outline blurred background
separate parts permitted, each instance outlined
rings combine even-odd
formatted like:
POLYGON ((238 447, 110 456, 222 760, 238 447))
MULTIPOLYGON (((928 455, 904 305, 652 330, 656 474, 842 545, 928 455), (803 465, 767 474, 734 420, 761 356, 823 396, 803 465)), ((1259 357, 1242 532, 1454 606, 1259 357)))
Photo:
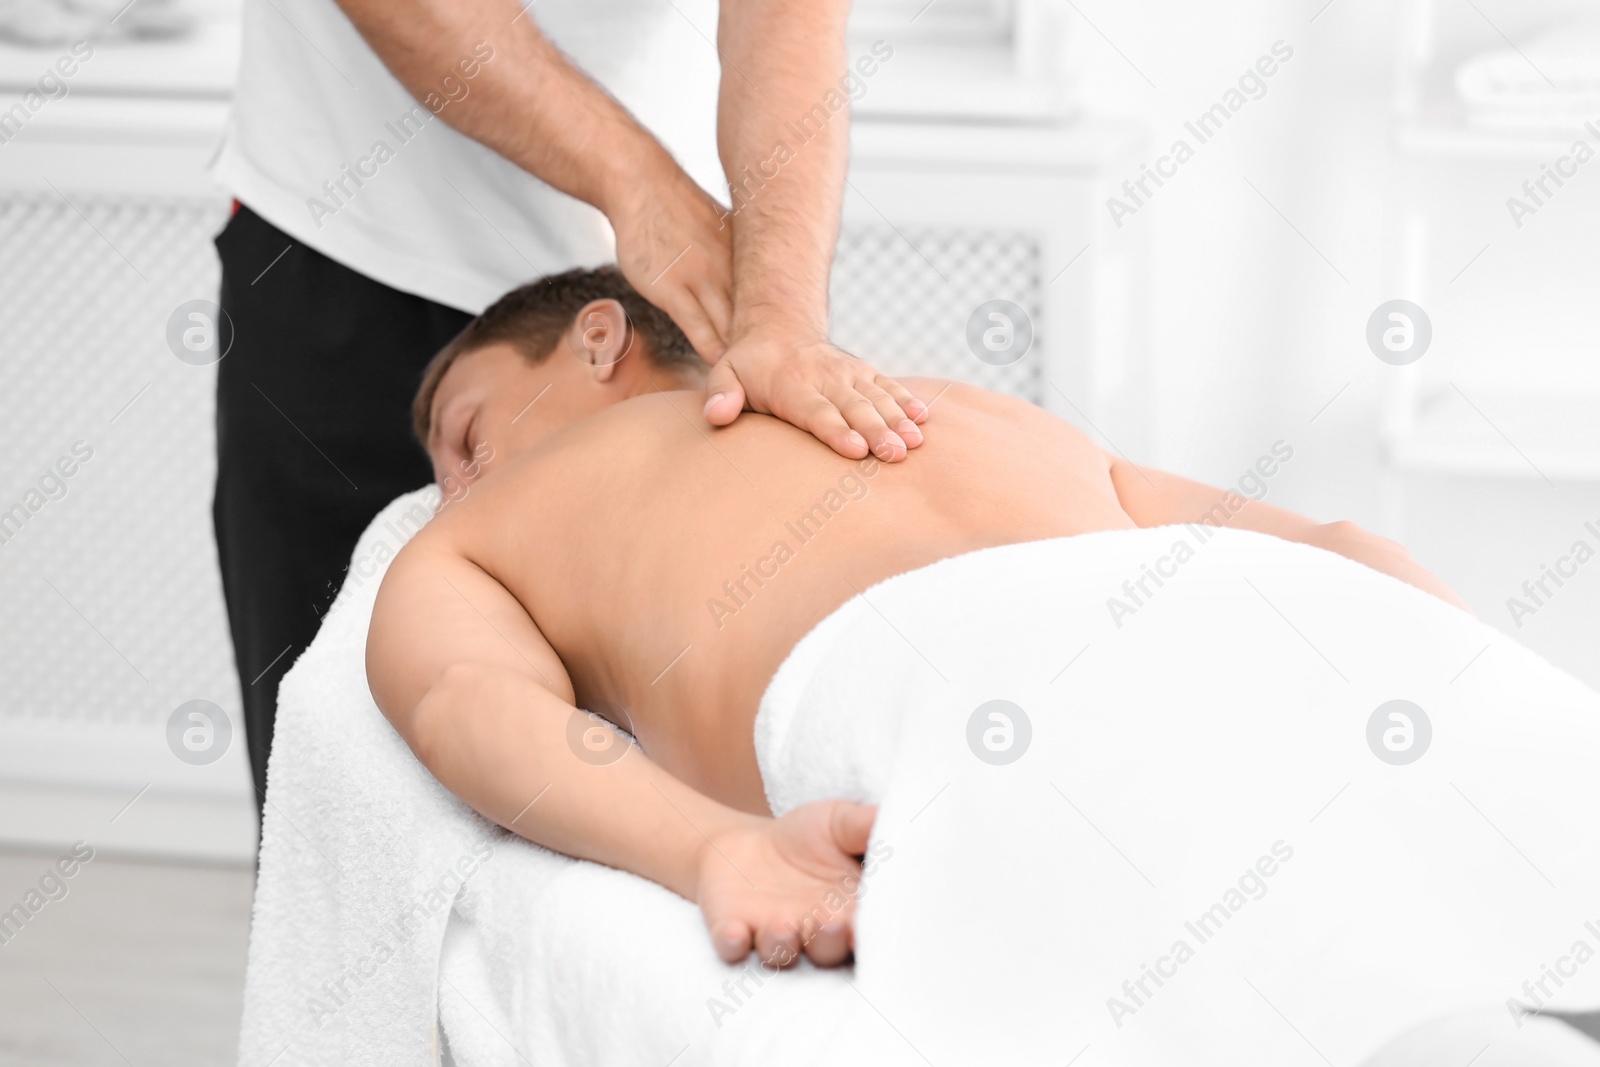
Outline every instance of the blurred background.
MULTIPOLYGON (((1600 153, 1600 13, 1576 0, 1297 0, 1291 3, 1074 0, 857 0, 849 55, 894 50, 854 100, 853 158, 833 287, 835 339, 887 370, 944 374, 1016 393, 1063 415, 1127 458, 1229 486, 1281 441, 1294 455, 1266 485, 1266 499, 1326 521, 1348 517, 1404 543, 1493 625, 1594 686, 1600 683, 1600 563, 1566 562, 1600 551, 1600 369, 1593 332, 1600 153), (997 307, 1031 344, 977 344, 997 307)), ((225 0, 0 0, 0 754, 0 910, 21 899, 46 865, 81 839, 96 851, 65 897, 0 946, 0 1000, 25 1008, 0 1028, 0 1061, 22 1063, 231 1062, 247 925, 256 822, 240 735, 203 766, 175 758, 168 722, 185 701, 210 700, 237 724, 239 701, 211 534, 214 370, 175 359, 166 331, 181 304, 216 297, 215 236, 230 204, 206 174, 226 119, 238 48, 238 9, 225 0), (165 1016, 185 1023, 183 1055, 141 1036, 165 1016)))

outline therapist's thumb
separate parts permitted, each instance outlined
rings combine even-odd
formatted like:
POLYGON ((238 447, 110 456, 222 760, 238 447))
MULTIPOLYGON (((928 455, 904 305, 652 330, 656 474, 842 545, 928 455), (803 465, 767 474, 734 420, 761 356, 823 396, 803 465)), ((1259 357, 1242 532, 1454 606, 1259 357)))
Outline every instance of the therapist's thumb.
POLYGON ((730 363, 725 358, 713 366, 708 376, 706 389, 707 397, 703 413, 707 421, 716 426, 724 426, 733 422, 744 408, 746 401, 745 391, 730 363))

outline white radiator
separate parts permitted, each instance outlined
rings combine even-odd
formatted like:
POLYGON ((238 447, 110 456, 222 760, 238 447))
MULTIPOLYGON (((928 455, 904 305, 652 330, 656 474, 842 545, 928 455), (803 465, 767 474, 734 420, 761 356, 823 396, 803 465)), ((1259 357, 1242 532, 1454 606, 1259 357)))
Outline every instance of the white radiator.
POLYGON ((165 343, 167 317, 183 301, 216 295, 218 271, 210 241, 226 215, 226 201, 215 196, 173 198, 91 192, 60 173, 41 192, 15 188, 0 195, 0 347, 0 564, 0 598, 8 617, 0 642, 0 837, 42 844, 70 835, 108 847, 240 858, 248 855, 254 838, 242 743, 209 767, 184 764, 167 748, 167 718, 185 700, 209 699, 237 719, 239 705, 208 513, 214 469, 214 370, 177 361, 165 343))

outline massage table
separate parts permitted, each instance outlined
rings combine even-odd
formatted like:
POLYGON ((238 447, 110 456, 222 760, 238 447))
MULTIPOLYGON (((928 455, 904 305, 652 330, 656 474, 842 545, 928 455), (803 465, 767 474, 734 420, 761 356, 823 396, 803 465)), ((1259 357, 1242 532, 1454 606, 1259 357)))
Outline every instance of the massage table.
POLYGON ((1599 802, 1600 696, 1460 610, 1339 556, 1246 532, 1189 527, 1120 531, 985 550, 893 578, 856 596, 799 643, 769 686, 756 723, 757 754, 774 812, 834 795, 880 803, 872 871, 861 886, 856 965, 832 970, 722 964, 693 904, 640 877, 546 851, 481 818, 432 779, 374 706, 364 675, 364 638, 382 571, 439 498, 435 488, 399 498, 376 517, 355 551, 346 588, 280 688, 247 978, 240 1064, 652 1067, 734 1064, 1286 1064, 1595 1067, 1600 1047, 1554 1014, 1600 1007, 1600 960, 1572 961, 1579 941, 1600 950, 1600 848, 1583 832, 1599 802), (1132 615, 1107 603, 1156 558, 1184 558, 1132 615), (1414 709, 1401 729, 1383 708, 1414 709))

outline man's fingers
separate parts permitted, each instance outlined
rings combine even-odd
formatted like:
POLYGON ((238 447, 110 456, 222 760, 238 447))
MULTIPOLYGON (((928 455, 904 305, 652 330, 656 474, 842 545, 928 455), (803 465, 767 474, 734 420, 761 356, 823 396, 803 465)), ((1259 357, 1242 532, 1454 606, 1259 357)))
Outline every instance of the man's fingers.
POLYGON ((757 932, 755 945, 759 958, 770 967, 789 967, 799 958, 801 946, 798 932, 792 929, 776 930, 769 925, 765 925, 757 932))
POLYGON ((878 809, 875 805, 863 805, 841 800, 835 804, 830 820, 830 832, 835 845, 842 851, 851 856, 859 856, 865 854, 878 809))
POLYGON ((688 289, 678 286, 667 288, 665 278, 660 284, 648 286, 642 295, 668 313, 703 360, 711 364, 719 360, 726 348, 721 335, 698 301, 688 289))
POLYGON ((836 918, 819 927, 805 946, 806 955, 817 965, 828 967, 840 965, 849 957, 851 950, 851 938, 849 925, 841 918, 836 918))
POLYGON ((720 958, 726 963, 735 964, 745 959, 750 953, 752 946, 752 937, 748 925, 740 921, 730 919, 719 924, 713 935, 714 946, 720 958))
POLYGON ((706 389, 707 397, 703 412, 704 417, 714 426, 724 426, 733 422, 745 407, 746 399, 745 391, 733 367, 726 361, 721 361, 714 366, 708 376, 706 389))
POLYGON ((810 402, 774 410, 773 414, 812 434, 839 454, 850 459, 863 459, 870 453, 867 439, 851 427, 834 403, 820 393, 813 391, 810 402))
POLYGON ((887 391, 875 384, 857 383, 858 392, 874 405, 875 409, 886 425, 900 437, 908 449, 916 447, 922 443, 923 435, 919 426, 909 417, 902 404, 887 391))
POLYGON ((919 425, 927 419, 930 410, 928 405, 913 394, 894 378, 879 374, 874 377, 875 384, 890 394, 909 418, 915 423, 919 425))
POLYGON ((864 438, 872 454, 883 462, 896 462, 905 458, 906 446, 905 440, 892 430, 871 401, 852 386, 840 384, 832 387, 823 394, 837 409, 849 427, 864 438))
MULTIPOLYGON (((708 269, 705 275, 697 278, 694 284, 694 295, 712 327, 720 338, 727 338, 731 332, 733 312, 730 296, 730 279, 724 271, 708 269)), ((706 354, 707 362, 716 362, 726 350, 726 344, 714 356, 706 354)))

